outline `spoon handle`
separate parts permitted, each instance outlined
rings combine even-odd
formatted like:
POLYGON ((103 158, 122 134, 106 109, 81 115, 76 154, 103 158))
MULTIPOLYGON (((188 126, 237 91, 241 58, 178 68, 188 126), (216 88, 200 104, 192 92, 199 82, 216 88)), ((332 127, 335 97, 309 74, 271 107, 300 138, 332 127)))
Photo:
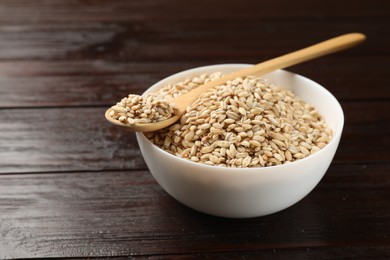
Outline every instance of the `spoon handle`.
POLYGON ((360 33, 351 33, 333 38, 288 54, 283 55, 278 57, 258 64, 254 66, 231 73, 216 80, 203 85, 187 93, 182 95, 175 100, 175 104, 180 112, 184 112, 188 104, 190 104, 196 100, 200 95, 208 89, 225 83, 226 81, 234 79, 238 77, 242 77, 250 75, 254 75, 259 76, 275 70, 284 68, 316 58, 352 47, 359 44, 365 40, 365 35, 360 33))

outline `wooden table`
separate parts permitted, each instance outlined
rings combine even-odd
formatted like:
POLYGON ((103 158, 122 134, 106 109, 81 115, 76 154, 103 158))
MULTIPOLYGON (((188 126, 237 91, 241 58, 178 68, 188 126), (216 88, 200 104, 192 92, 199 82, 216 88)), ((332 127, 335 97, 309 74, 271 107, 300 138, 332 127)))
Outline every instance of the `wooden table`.
POLYGON ((290 1, 286 0, 216 1, 143 0, 137 1, 72 0, 68 1, 2 0, 0 7, 0 258, 43 258, 128 257, 158 259, 286 258, 327 258, 390 259, 390 80, 390 2, 386 0, 368 1, 290 1), (355 31, 366 33, 369 40, 362 46, 290 68, 294 72, 304 75, 322 84, 341 101, 346 120, 342 140, 333 162, 324 178, 311 194, 295 205, 277 214, 251 219, 225 219, 201 214, 178 203, 164 192, 151 176, 140 154, 134 134, 124 132, 108 124, 102 115, 105 109, 129 93, 141 93, 153 83, 173 73, 201 65, 224 63, 256 63, 338 35, 355 31))

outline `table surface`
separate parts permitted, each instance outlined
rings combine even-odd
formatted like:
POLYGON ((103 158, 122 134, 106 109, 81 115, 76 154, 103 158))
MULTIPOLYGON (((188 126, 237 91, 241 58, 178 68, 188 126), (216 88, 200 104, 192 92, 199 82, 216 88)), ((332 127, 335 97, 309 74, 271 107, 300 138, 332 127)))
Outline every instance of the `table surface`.
POLYGON ((0 7, 0 258, 48 258, 123 257, 186 259, 268 258, 390 258, 390 90, 389 86, 390 62, 390 2, 386 0, 368 1, 290 1, 286 0, 216 1, 143 0, 137 1, 72 0, 66 1, 2 0, 0 7), (306 76, 322 84, 339 99, 345 113, 345 126, 342 139, 334 160, 322 181, 308 196, 290 208, 269 216, 247 219, 226 219, 199 213, 180 204, 165 193, 151 176, 141 156, 134 134, 121 131, 105 122, 104 110, 128 93, 141 93, 152 84, 173 73, 202 65, 225 63, 257 63, 338 35, 355 31, 366 33, 369 39, 364 45, 290 68, 289 70, 306 76))

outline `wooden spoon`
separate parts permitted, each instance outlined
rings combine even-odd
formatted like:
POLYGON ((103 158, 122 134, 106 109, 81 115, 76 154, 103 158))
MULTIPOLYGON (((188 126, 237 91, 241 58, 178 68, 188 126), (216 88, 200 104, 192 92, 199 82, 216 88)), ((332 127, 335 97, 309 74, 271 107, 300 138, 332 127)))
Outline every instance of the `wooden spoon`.
POLYGON ((149 132, 158 130, 169 126, 179 120, 180 118, 186 111, 187 106, 191 104, 203 93, 208 89, 223 84, 229 80, 233 80, 238 77, 244 77, 250 75, 255 75, 257 76, 265 74, 275 70, 284 68, 322 56, 349 48, 362 43, 366 38, 364 34, 358 33, 350 33, 324 41, 306 48, 275 58, 258 64, 254 66, 237 71, 198 87, 176 98, 172 101, 175 105, 177 109, 174 115, 170 118, 159 122, 147 123, 137 123, 133 125, 129 125, 121 122, 111 117, 110 114, 111 109, 108 109, 105 114, 106 119, 111 123, 128 131, 139 132, 149 132))

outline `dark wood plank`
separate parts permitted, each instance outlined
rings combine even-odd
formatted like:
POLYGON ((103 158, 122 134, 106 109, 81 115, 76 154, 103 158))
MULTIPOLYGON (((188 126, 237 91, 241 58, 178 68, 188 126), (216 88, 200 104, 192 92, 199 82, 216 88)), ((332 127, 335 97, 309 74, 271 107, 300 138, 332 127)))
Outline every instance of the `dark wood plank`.
MULTIPOLYGON (((238 23, 235 15, 228 20, 217 21, 201 20, 184 20, 179 23, 175 20, 162 21, 156 20, 135 21, 126 23, 115 23, 57 24, 36 25, 29 23, 22 25, 3 25, 0 29, 1 60, 28 60, 32 59, 57 60, 102 59, 106 60, 148 62, 154 61, 175 62, 201 61, 214 62, 239 62, 243 61, 256 62, 299 49, 335 36, 358 30, 366 34, 369 39, 365 45, 343 55, 355 56, 360 53, 366 55, 381 55, 390 53, 387 47, 390 43, 389 31, 380 25, 390 23, 390 18, 381 16, 363 19, 340 18, 324 19, 311 18, 307 19, 299 19, 289 22, 285 20, 273 19, 263 20, 260 16, 248 20, 244 18, 238 23)), ((128 16, 133 17, 134 12, 130 12, 128 16)))
POLYGON ((258 252, 262 255, 276 255, 282 256, 291 250, 298 256, 305 253, 319 256, 323 252, 327 255, 351 256, 361 248, 361 257, 373 252, 374 256, 389 252, 390 208, 390 182, 388 175, 390 164, 338 164, 331 167, 317 188, 307 197, 297 204, 279 213, 264 217, 249 219, 228 219, 213 217, 199 213, 181 205, 162 191, 147 171, 90 172, 61 174, 5 175, 0 176, 0 209, 1 213, 0 231, 0 257, 39 257, 140 256, 182 254, 186 255, 209 254, 245 255, 258 252))
MULTIPOLYGON (((94 106, 98 105, 107 106, 113 104, 129 93, 141 94, 147 88, 158 81, 174 73, 197 66, 208 65, 202 62, 175 62, 171 63, 157 62, 117 62, 101 60, 86 60, 84 61, 18 61, 0 62, 0 107, 32 107, 37 106, 41 107, 70 106, 94 106)), ((389 99, 390 95, 386 83, 386 75, 390 68, 387 57, 355 57, 341 56, 330 57, 293 67, 290 70, 311 78, 324 86, 342 101, 348 100, 389 99)))
MULTIPOLYGON (((256 260, 261 259, 363 259, 367 260, 372 259, 388 259, 390 256, 390 246, 385 245, 383 246, 374 246, 362 245, 360 246, 348 246, 315 248, 311 247, 294 249, 279 249, 256 251, 217 252, 200 253, 192 254, 169 255, 169 259, 247 259, 252 259, 256 260)), ((153 256, 137 257, 137 259, 149 259, 153 260, 160 259, 166 259, 168 255, 155 255, 153 256)))
POLYGON ((132 169, 145 168, 144 164, 137 146, 134 133, 129 133, 111 126, 104 118, 104 109, 97 108, 78 109, 66 109, 4 110, 0 111, 0 172, 59 171, 115 169, 132 169))
POLYGON ((336 154, 335 161, 340 163, 349 162, 368 162, 372 161, 381 162, 388 162, 390 157, 386 147, 390 146, 390 140, 389 136, 390 132, 389 101, 378 101, 374 102, 346 102, 342 103, 345 116, 345 124, 342 137, 339 148, 336 154))
POLYGON ((0 58, 5 60, 14 59, 39 59, 62 58, 66 57, 70 53, 87 48, 98 43, 108 42, 116 35, 121 33, 126 29, 122 26, 113 24, 102 24, 96 23, 94 24, 72 25, 67 24, 63 25, 55 25, 49 24, 37 26, 29 25, 10 25, 1 27, 0 32, 1 37, 0 42, 2 49, 0 53, 0 58))
POLYGON ((32 107, 36 106, 40 107, 73 106, 108 106, 114 104, 119 100, 130 93, 141 94, 150 86, 163 78, 192 66, 187 64, 172 64, 168 67, 163 63, 150 63, 146 62, 142 63, 124 62, 119 63, 100 60, 94 60, 92 61, 70 61, 48 62, 37 61, 29 62, 6 62, 0 63, 0 107, 32 107))
POLYGON ((233 19, 237 17, 244 19, 270 17, 281 19, 291 19, 297 17, 312 17, 318 19, 340 17, 359 18, 363 16, 373 18, 380 16, 385 16, 389 14, 389 2, 385 0, 377 0, 374 4, 367 0, 357 0, 352 3, 332 0, 325 2, 315 2, 308 0, 296 2, 277 0, 259 2, 255 0, 247 0, 244 5, 236 1, 227 1, 219 0, 215 1, 199 0, 187 1, 183 4, 174 0, 156 1, 152 0, 136 1, 116 0, 112 1, 96 0, 81 1, 73 0, 65 1, 57 0, 47 1, 39 0, 35 1, 27 0, 3 0, 0 11, 1 23, 21 23, 25 22, 38 23, 66 22, 67 23, 95 21, 108 22, 112 21, 153 20, 175 20, 179 21, 188 20, 216 20, 233 19))
MULTIPOLYGON (((105 108, 99 108, 21 109, 6 109, 0 110, 0 173, 64 171, 123 169, 146 169, 143 161, 133 133, 125 132, 108 124, 103 116, 105 108)), ((388 101, 381 102, 349 102, 343 103, 346 117, 346 124, 340 147, 335 158, 335 163, 370 162, 386 162, 390 156, 389 150, 390 116, 388 112, 388 101)))

